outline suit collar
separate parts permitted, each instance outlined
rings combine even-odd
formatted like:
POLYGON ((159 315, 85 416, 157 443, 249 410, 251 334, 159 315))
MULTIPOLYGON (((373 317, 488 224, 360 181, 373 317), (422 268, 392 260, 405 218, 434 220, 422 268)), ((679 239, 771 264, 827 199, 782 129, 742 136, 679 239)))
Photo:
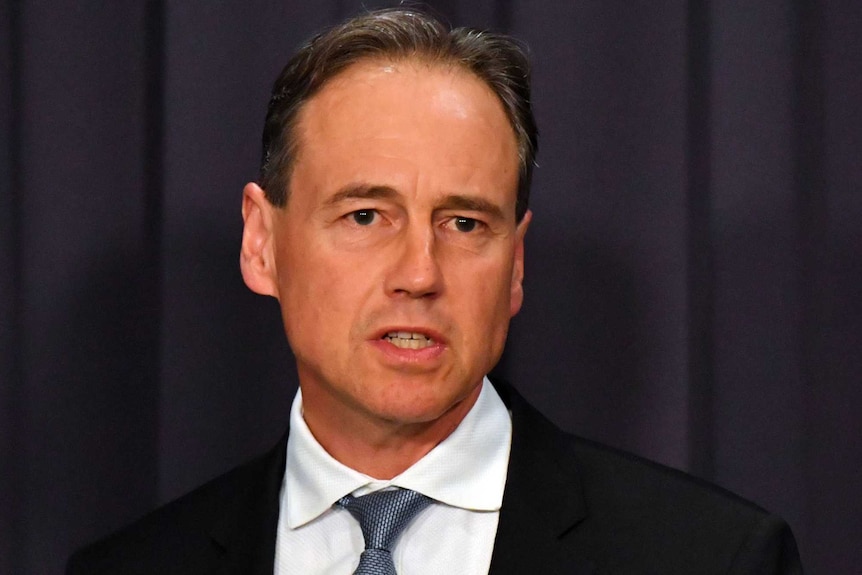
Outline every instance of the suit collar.
MULTIPOLYGON (((565 437, 557 428, 534 409, 508 384, 494 380, 494 386, 512 415, 513 440, 501 513, 490 569, 490 575, 511 575, 535 571, 540 567, 542 573, 574 575, 594 573, 589 563, 579 558, 565 537, 588 515, 581 484, 573 456, 566 446, 565 437)), ((226 509, 209 531, 213 541, 225 552, 217 573, 236 574, 269 575, 273 572, 280 493, 284 474, 287 438, 286 433, 271 451, 239 471, 248 479, 238 482, 245 487, 226 502, 226 509)))
POLYGON ((588 515, 579 474, 563 433, 533 408, 510 385, 494 380, 495 387, 512 414, 513 438, 507 478, 499 524, 493 552, 490 573, 494 575, 524 573, 540 569, 542 573, 588 574, 594 571, 588 561, 579 558, 574 546, 566 537, 588 515), (528 548, 534 552, 525 553, 528 548))

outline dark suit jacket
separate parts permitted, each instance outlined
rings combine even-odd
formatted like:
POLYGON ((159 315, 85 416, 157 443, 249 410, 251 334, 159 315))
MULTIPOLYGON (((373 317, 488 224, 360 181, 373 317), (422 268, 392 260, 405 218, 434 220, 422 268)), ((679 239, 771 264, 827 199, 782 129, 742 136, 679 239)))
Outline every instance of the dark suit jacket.
MULTIPOLYGON (((494 384, 513 415, 513 441, 507 481, 490 571, 492 575, 521 574, 780 574, 802 573, 795 542, 785 522, 728 492, 674 470, 561 432, 506 385, 494 384)), ((280 491, 285 462, 286 435, 271 452, 216 479, 114 535, 74 554, 68 565, 69 575, 114 574, 190 575, 217 574, 272 574, 280 491)))

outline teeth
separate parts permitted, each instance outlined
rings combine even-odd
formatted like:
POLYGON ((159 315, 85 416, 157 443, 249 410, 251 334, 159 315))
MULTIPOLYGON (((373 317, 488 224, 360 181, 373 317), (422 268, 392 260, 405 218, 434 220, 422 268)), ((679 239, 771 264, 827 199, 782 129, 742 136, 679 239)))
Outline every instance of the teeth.
POLYGON ((401 331, 397 332, 390 332, 385 336, 388 338, 411 339, 421 340, 426 339, 424 340, 430 339, 424 334, 416 332, 410 332, 401 331))
POLYGON ((433 340, 422 333, 414 332, 406 332, 401 331, 397 332, 388 332, 384 338, 397 347, 408 349, 421 349, 429 346, 433 344, 433 340))

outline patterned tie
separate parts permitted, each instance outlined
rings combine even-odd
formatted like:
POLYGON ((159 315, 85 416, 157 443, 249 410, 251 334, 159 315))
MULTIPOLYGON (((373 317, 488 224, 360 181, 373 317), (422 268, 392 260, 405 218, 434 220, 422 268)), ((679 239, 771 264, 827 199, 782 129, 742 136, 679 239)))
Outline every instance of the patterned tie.
POLYGON ((366 546, 360 557, 359 564, 353 575, 397 575, 391 553, 391 547, 407 524, 422 510, 431 503, 431 499, 419 493, 405 489, 374 492, 358 498, 348 495, 340 499, 336 504, 348 510, 359 522, 365 541, 366 546))

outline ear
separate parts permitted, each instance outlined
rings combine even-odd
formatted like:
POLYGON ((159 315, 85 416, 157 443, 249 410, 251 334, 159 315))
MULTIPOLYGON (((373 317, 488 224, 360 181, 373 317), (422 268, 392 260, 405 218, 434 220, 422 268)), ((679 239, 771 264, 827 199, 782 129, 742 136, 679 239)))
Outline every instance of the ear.
POLYGON ((524 267, 524 241, 526 232, 532 217, 532 212, 528 210, 516 228, 516 234, 513 258, 514 259, 512 273, 510 300, 510 316, 516 315, 519 311, 522 305, 524 296, 523 289, 524 267))
POLYGON ((248 288, 259 294, 278 297, 278 287, 274 256, 273 215, 275 207, 271 205, 260 186, 252 182, 245 185, 243 190, 242 213, 244 224, 241 247, 240 264, 243 279, 248 288))

